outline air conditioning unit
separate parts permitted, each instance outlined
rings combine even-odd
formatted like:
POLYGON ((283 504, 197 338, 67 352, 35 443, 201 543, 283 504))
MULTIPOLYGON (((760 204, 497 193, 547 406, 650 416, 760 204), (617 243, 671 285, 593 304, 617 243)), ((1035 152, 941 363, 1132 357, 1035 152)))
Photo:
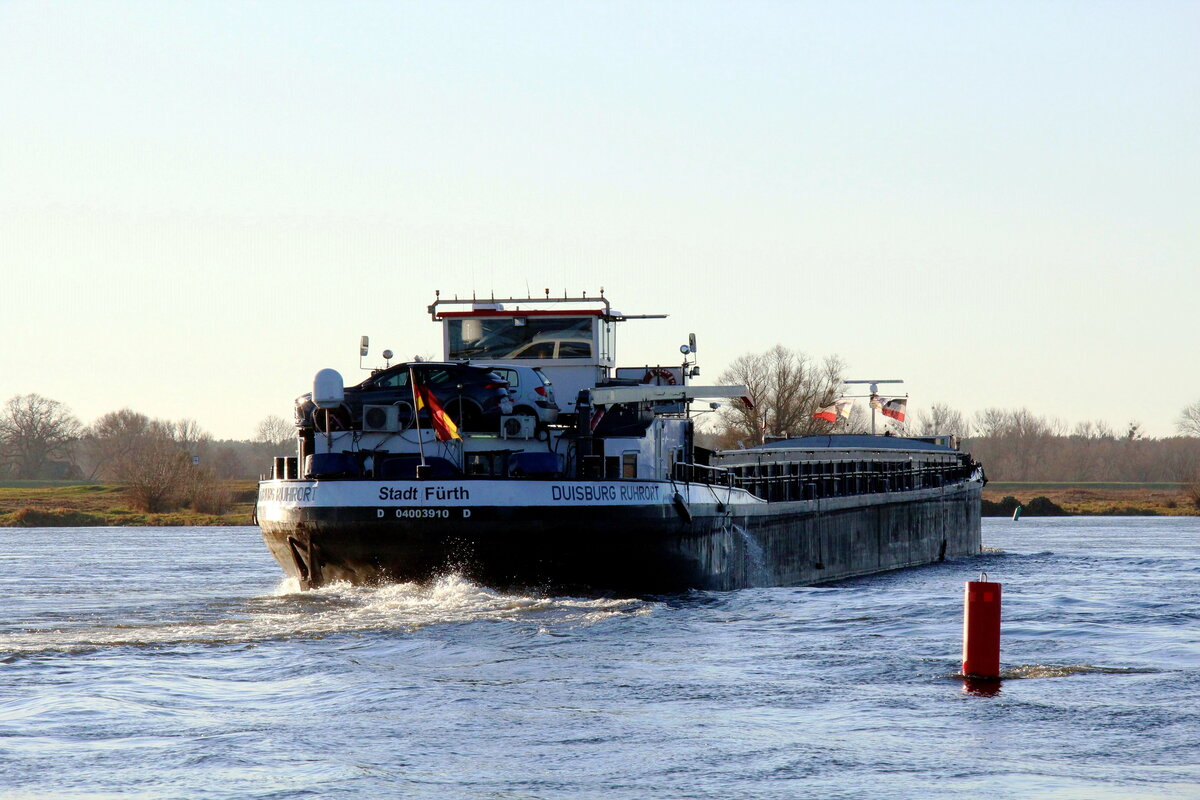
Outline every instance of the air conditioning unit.
POLYGON ((535 437, 537 417, 526 415, 506 415, 501 417, 500 429, 502 438, 509 439, 529 439, 535 437))
POLYGON ((369 432, 394 432, 400 430, 399 407, 394 405, 364 405, 362 430, 369 432))

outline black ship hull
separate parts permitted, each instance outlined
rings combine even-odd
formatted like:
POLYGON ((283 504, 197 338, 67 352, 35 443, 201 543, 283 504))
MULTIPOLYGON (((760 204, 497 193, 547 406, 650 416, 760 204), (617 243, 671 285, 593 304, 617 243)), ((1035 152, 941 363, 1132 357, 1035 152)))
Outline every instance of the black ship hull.
MULTIPOLYGON (((814 584, 980 553, 980 481, 968 480, 936 487, 817 499, 768 502, 722 487, 641 484, 656 502, 588 503, 561 505, 534 502, 472 503, 459 496, 446 504, 401 505, 260 501, 259 520, 265 542, 286 573, 310 589, 341 580, 356 584, 427 580, 453 572, 489 586, 635 594, 671 593, 690 589, 727 590, 756 586, 814 584)), ((286 498, 286 484, 317 494, 315 482, 274 482, 277 496, 286 498)), ((414 491, 412 487, 389 484, 382 494, 414 491)), ((322 481, 321 492, 335 495, 337 482, 322 481)))

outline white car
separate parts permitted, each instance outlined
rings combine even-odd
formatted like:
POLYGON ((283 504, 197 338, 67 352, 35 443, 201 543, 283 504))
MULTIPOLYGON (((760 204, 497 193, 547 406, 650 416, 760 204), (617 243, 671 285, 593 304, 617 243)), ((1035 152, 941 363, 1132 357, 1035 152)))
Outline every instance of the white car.
POLYGON ((520 347, 509 354, 506 358, 521 359, 563 359, 586 358, 592 357, 592 343, 590 339, 546 337, 536 338, 531 342, 520 347))
POLYGON ((488 369, 507 381, 515 415, 531 415, 537 417, 539 425, 552 424, 557 420, 560 410, 556 402, 551 382, 543 373, 540 368, 523 366, 505 365, 487 365, 488 369))

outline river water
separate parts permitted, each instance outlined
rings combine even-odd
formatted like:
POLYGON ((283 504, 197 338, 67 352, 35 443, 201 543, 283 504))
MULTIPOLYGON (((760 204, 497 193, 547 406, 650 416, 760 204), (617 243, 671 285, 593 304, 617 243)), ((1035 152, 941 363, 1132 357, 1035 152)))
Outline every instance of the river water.
POLYGON ((1028 519, 984 521, 984 556, 818 587, 761 589, 652 598, 576 598, 497 593, 450 575, 432 586, 333 587, 301 595, 282 578, 254 528, 0 529, 0 798, 214 798, 378 797, 451 798, 1200 798, 1200 518, 1028 519), (959 678, 963 583, 983 571, 1004 585, 1003 682, 995 693, 965 687, 959 678))

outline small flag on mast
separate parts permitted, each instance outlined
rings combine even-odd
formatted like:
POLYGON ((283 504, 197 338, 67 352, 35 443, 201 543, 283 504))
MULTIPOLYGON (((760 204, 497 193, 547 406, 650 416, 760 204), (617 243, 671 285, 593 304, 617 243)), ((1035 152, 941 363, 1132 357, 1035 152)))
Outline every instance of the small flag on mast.
POLYGON ((849 399, 840 399, 828 406, 822 408, 812 415, 815 418, 822 419, 832 423, 836 422, 839 416, 846 418, 850 417, 852 409, 853 401, 849 399))
POLYGON ((822 408, 813 414, 813 418, 825 420, 829 422, 836 422, 838 414, 836 404, 834 404, 822 408))
POLYGON ((881 402, 881 411, 883 415, 897 420, 901 422, 905 421, 907 398, 896 398, 892 399, 880 398, 881 402))

